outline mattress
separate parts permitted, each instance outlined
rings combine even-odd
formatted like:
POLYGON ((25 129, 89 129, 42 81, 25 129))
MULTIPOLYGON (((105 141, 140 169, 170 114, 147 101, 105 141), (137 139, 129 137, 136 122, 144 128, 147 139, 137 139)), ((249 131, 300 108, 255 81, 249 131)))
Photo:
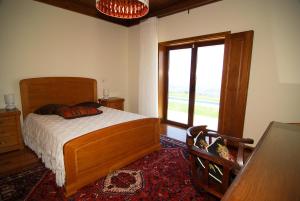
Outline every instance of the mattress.
POLYGON ((32 114, 27 115, 22 128, 22 133, 25 144, 33 150, 44 163, 46 167, 52 170, 56 176, 56 182, 58 186, 63 186, 65 182, 65 171, 63 153, 63 148, 64 144, 73 139, 99 129, 134 120, 145 118, 146 117, 140 115, 122 111, 101 106, 99 109, 103 111, 103 114, 98 115, 67 120, 57 115, 41 115, 30 113, 32 114))

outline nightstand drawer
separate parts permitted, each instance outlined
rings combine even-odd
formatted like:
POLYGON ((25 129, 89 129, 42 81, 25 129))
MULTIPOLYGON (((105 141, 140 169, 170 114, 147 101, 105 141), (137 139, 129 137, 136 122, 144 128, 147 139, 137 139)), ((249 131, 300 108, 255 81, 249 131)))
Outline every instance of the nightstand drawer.
POLYGON ((16 107, 15 109, 9 110, 4 109, 0 109, 0 153, 2 153, 19 149, 23 149, 24 145, 23 144, 21 133, 20 122, 20 112, 16 107))
POLYGON ((108 103, 107 105, 108 107, 120 110, 123 110, 123 104, 118 102, 114 102, 112 103, 108 103))
POLYGON ((18 136, 16 135, 12 135, 14 136, 10 136, 0 137, 0 148, 5 148, 3 147, 18 145, 19 141, 18 143, 18 136))
POLYGON ((122 98, 115 97, 111 97, 107 99, 98 99, 99 103, 103 106, 112 108, 120 110, 124 110, 124 99, 122 98))
POLYGON ((16 128, 15 124, 14 126, 6 126, 0 127, 0 137, 12 135, 16 135, 18 134, 16 128))
POLYGON ((7 116, 5 117, 1 117, 0 120, 0 127, 12 126, 16 126, 16 121, 15 116, 7 116))

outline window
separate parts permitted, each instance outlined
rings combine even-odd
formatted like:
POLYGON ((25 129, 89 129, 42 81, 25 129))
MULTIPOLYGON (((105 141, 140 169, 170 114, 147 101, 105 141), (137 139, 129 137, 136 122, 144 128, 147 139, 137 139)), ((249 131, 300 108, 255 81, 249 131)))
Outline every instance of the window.
POLYGON ((195 125, 207 125, 209 129, 216 130, 224 134, 238 137, 242 137, 246 105, 248 84, 250 71, 253 31, 232 34, 227 32, 165 42, 159 43, 159 114, 162 121, 182 127, 189 127, 195 125))

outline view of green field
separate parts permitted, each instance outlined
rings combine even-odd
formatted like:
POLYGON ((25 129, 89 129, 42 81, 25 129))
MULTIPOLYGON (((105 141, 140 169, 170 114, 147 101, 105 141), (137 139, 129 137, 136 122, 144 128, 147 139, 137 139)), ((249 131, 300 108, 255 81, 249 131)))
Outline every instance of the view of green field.
MULTIPOLYGON (((188 93, 171 92, 169 93, 168 108, 169 110, 179 112, 187 112, 188 110, 188 93), (181 101, 176 101, 179 100, 181 101)), ((195 107, 195 115, 199 115, 208 117, 217 118, 218 116, 218 112, 219 108, 217 107, 210 106, 196 102, 195 107)), ((218 104, 219 102, 218 98, 216 98, 208 96, 200 95, 196 95, 196 100, 200 100, 204 102, 214 103, 218 104)))
MULTIPOLYGON (((219 103, 219 99, 216 97, 207 96, 203 95, 197 95, 196 93, 196 101, 197 99, 200 100, 208 101, 212 102, 219 103)), ((189 97, 189 94, 186 92, 171 92, 173 91, 169 92, 169 97, 181 98, 185 98, 187 101, 189 97)))

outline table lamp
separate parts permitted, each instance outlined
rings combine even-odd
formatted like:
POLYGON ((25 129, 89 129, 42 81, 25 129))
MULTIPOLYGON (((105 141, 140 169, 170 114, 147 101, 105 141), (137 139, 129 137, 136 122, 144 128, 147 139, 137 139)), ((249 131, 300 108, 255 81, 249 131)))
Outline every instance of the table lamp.
POLYGON ((5 94, 4 97, 5 102, 6 106, 6 109, 9 110, 14 109, 15 107, 15 99, 14 94, 5 94))

